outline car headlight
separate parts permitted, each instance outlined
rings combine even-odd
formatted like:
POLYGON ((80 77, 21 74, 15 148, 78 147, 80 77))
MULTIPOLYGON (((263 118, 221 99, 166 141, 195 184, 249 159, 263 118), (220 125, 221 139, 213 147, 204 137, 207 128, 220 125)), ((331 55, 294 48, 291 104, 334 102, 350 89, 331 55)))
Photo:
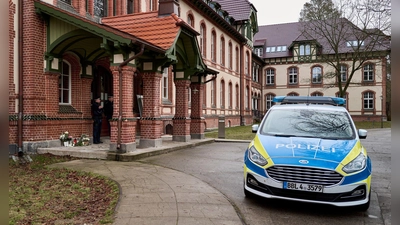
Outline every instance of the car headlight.
POLYGON ((248 149, 248 156, 250 159, 252 161, 257 164, 261 166, 263 166, 267 165, 268 162, 267 161, 255 148, 256 147, 252 146, 248 149))
POLYGON ((351 173, 354 172, 359 171, 365 168, 366 164, 367 157, 362 153, 360 153, 356 158, 343 167, 343 171, 347 173, 351 173))

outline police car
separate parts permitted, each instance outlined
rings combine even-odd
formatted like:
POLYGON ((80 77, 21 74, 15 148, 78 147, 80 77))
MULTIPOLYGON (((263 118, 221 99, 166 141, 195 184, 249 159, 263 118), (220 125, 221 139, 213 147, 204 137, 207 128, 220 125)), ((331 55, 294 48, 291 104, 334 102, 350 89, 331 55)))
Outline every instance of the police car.
POLYGON ((360 139, 365 139, 368 131, 361 129, 357 130, 350 115, 344 106, 346 99, 333 97, 281 96, 273 99, 276 104, 270 108, 259 125, 253 125, 252 130, 257 134, 246 150, 244 160, 244 192, 247 197, 261 196, 262 197, 332 205, 341 207, 354 206, 361 210, 367 210, 370 203, 372 165, 365 148, 360 144, 360 139))

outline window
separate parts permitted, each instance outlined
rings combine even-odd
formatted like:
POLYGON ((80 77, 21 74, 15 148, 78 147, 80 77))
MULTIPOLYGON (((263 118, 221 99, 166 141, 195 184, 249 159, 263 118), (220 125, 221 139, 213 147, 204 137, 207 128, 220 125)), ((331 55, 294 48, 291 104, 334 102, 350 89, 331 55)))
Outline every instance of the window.
POLYGON ((188 105, 190 108, 191 104, 191 98, 192 94, 191 96, 192 90, 189 86, 188 88, 188 105))
POLYGON ((347 41, 346 44, 347 47, 351 47, 364 46, 364 41, 360 41, 355 40, 351 41, 347 41))
POLYGON ((373 81, 374 79, 374 68, 373 64, 366 64, 365 66, 364 64, 363 71, 363 75, 364 73, 363 80, 366 81, 373 81))
POLYGON ((236 58, 236 72, 239 72, 239 50, 237 46, 235 50, 236 58))
POLYGON ((231 108, 232 108, 232 83, 229 83, 228 92, 228 107, 231 108))
POLYGON ((292 67, 288 69, 289 77, 289 84, 297 84, 298 80, 298 76, 297 69, 296 67, 292 67))
POLYGON ((310 55, 311 53, 311 49, 309 44, 305 44, 307 45, 300 45, 299 47, 300 51, 300 55, 310 55))
POLYGON ((187 23, 193 27, 194 27, 194 18, 192 14, 188 14, 187 21, 187 23))
POLYGON ((271 52, 271 47, 267 47, 266 50, 267 53, 271 52))
MULTIPOLYGON (((131 14, 134 13, 134 7, 133 0, 128 0, 127 3, 127 14, 131 14)), ((114 6, 115 8, 115 5, 114 6)))
POLYGON ((371 92, 367 92, 363 94, 363 101, 364 105, 363 108, 369 110, 374 108, 374 94, 371 92))
POLYGON ((260 48, 255 48, 255 54, 260 57, 262 57, 262 50, 264 49, 260 48))
POLYGON ((274 105, 273 98, 276 96, 272 94, 267 94, 265 100, 266 98, 266 105, 265 103, 266 107, 266 110, 268 110, 274 105))
POLYGON ((166 67, 163 69, 162 78, 162 98, 164 99, 168 99, 168 67, 166 67))
POLYGON ((220 87, 220 104, 221 108, 224 108, 225 106, 225 84, 224 80, 221 80, 220 87))
POLYGON ((245 63, 245 75, 249 75, 250 74, 249 71, 249 54, 250 53, 246 52, 245 63))
POLYGON ((315 92, 311 93, 311 96, 323 96, 323 93, 319 92, 315 92))
POLYGON ((221 37, 220 56, 220 61, 221 65, 225 65, 225 41, 223 37, 221 37))
POLYGON ((275 52, 276 51, 276 47, 271 47, 271 52, 275 52))
POLYGON ((63 61, 62 64, 62 69, 61 67, 62 72, 59 77, 59 103, 62 104, 71 104, 70 98, 71 96, 71 68, 69 64, 67 62, 63 61))
POLYGON ((107 16, 107 1, 105 0, 94 0, 94 15, 99 17, 103 17, 107 16))
POLYGON ((252 76, 253 81, 258 82, 259 65, 258 65, 255 63, 254 63, 252 68, 253 72, 253 78, 252 76))
POLYGON ((266 85, 272 85, 274 84, 275 76, 275 69, 269 68, 267 69, 266 70, 266 85))
POLYGON ((254 94, 253 92, 252 97, 252 110, 258 110, 258 97, 255 92, 254 94))
POLYGON ((341 82, 346 82, 347 80, 347 66, 345 65, 340 65, 340 76, 341 82))
POLYGON ((288 96, 299 96, 299 94, 294 92, 292 92, 287 95, 288 96))
POLYGON ((228 65, 229 69, 232 69, 232 57, 233 59, 232 52, 232 44, 233 43, 229 42, 228 53, 229 67, 228 65))
POLYGON ((235 103, 236 105, 235 106, 237 110, 239 107, 239 88, 238 84, 236 84, 235 91, 235 96, 236 94, 235 99, 235 103))
POLYGON ((322 68, 318 66, 312 68, 312 83, 314 84, 318 83, 316 84, 322 83, 322 68))
POLYGON ((207 85, 203 84, 203 107, 206 107, 207 103, 207 85))
POLYGON ((154 11, 155 9, 154 5, 155 5, 153 1, 154 0, 150 0, 149 3, 149 11, 154 11))
POLYGON ((200 41, 199 46, 201 51, 202 57, 205 57, 206 55, 206 38, 205 40, 206 34, 206 29, 204 24, 201 24, 200 27, 200 41))
POLYGON ((246 86, 245 94, 245 98, 244 100, 245 102, 244 101, 245 109, 249 109, 249 88, 250 87, 246 86))
POLYGON ((212 80, 210 83, 211 89, 210 87, 211 101, 211 107, 215 107, 216 105, 216 101, 215 103, 216 99, 215 100, 216 95, 215 97, 216 85, 215 87, 216 83, 215 80, 212 80))
POLYGON ((211 42, 211 60, 212 62, 216 62, 216 35, 215 31, 212 31, 211 42))

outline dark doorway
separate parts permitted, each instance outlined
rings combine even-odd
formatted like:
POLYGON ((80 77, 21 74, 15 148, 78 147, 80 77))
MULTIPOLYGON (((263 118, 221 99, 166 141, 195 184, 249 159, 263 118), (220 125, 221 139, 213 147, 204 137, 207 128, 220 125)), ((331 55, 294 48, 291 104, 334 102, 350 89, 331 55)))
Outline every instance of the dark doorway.
POLYGON ((165 129, 165 133, 168 135, 172 135, 173 133, 173 126, 170 124, 168 124, 165 129))
MULTIPOLYGON (((113 95, 113 78, 111 72, 107 69, 101 66, 97 66, 94 70, 94 77, 91 85, 92 99, 96 97, 97 96, 101 98, 101 103, 103 106, 109 95, 113 95)), ((106 119, 104 115, 103 116, 101 134, 101 136, 108 136, 109 132, 106 119)))

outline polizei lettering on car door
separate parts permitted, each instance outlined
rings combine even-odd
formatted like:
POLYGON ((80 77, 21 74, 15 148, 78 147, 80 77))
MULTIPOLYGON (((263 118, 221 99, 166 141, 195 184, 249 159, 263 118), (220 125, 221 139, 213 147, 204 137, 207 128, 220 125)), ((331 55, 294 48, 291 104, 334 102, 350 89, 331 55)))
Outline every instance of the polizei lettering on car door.
POLYGON ((308 150, 319 151, 333 153, 335 152, 335 148, 327 148, 323 146, 316 145, 312 145, 296 144, 276 144, 276 148, 278 149, 279 148, 298 149, 308 150))

